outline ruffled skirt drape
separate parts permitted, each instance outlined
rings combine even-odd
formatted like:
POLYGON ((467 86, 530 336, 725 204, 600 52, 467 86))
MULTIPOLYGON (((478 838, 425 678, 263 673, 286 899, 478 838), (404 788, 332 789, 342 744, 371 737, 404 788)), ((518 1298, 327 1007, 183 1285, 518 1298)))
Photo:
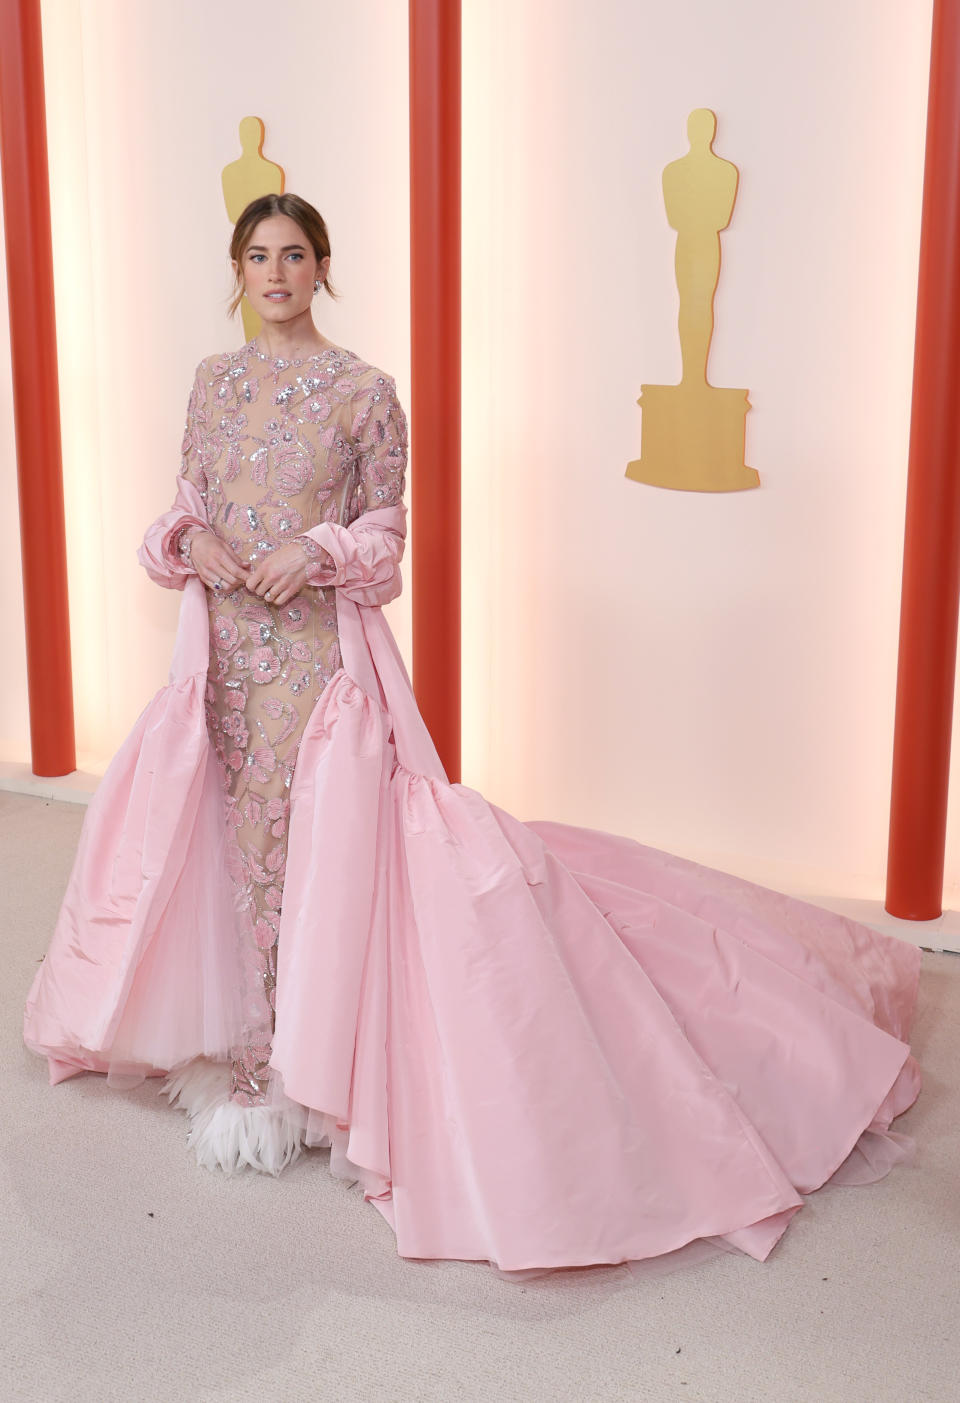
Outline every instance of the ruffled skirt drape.
MULTIPOLYGON (((410 718, 391 714, 369 675, 365 686, 341 668, 319 698, 303 735, 291 793, 290 829, 277 962, 270 1096, 306 1144, 332 1144, 333 1166, 355 1177, 393 1227, 404 1257, 485 1259, 508 1271, 646 1259, 712 1236, 763 1260, 809 1193, 834 1175, 859 1182, 879 1176, 902 1151, 889 1123, 916 1098, 920 1077, 907 1045, 921 952, 835 915, 613 835, 554 823, 522 823, 465 785, 448 783, 410 739, 410 718)), ((95 799, 55 942, 31 992, 25 1027, 27 1044, 50 1057, 52 1081, 85 1067, 129 1078, 180 1068, 199 1056, 224 1062, 255 996, 228 884, 196 879, 195 854, 209 858, 223 834, 215 761, 202 723, 203 690, 186 683, 165 690, 148 709, 95 799), (149 738, 165 707, 188 740, 177 779, 151 768, 149 738), (81 929, 78 914, 100 911, 96 931, 81 929)))

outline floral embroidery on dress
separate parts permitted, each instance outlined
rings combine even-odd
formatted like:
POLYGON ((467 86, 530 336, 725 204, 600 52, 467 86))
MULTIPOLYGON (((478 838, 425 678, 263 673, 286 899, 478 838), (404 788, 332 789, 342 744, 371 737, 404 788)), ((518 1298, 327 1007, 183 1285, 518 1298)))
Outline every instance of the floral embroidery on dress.
MULTIPOLYGON (((240 587, 226 594, 208 589, 211 646, 206 699, 207 724, 223 778, 230 844, 227 859, 240 906, 248 918, 253 958, 269 1010, 275 1010, 277 954, 289 818, 289 793, 302 734, 314 705, 341 666, 332 557, 304 532, 326 520, 348 526, 364 512, 403 501, 408 431, 393 379, 346 350, 334 348, 300 363, 264 357, 255 339, 239 350, 201 361, 189 399, 180 470, 201 491, 210 527, 249 565, 286 543, 296 540, 308 561, 308 582, 303 592, 278 609, 240 587)), ((269 1074, 270 1038, 264 1028, 254 1028, 233 1054, 233 1097, 245 1105, 262 1103, 269 1074)))

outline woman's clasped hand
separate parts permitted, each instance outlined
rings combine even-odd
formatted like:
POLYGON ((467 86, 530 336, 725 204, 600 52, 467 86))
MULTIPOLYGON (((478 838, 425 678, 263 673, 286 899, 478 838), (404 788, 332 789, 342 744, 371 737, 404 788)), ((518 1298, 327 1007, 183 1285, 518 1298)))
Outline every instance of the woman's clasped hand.
POLYGON ((302 548, 294 542, 289 542, 270 553, 251 568, 246 580, 246 587, 250 592, 260 595, 273 606, 283 606, 298 594, 307 582, 307 559, 302 548))
POLYGON ((210 588, 228 590, 247 584, 249 568, 231 548, 228 544, 212 531, 203 530, 192 533, 190 541, 190 559, 202 582, 210 588))
POLYGON ((204 584, 216 590, 229 591, 241 586, 275 606, 282 606, 297 595, 306 583, 307 561, 303 550, 293 541, 278 548, 253 565, 248 565, 213 531, 199 531, 192 537, 190 548, 191 561, 204 584))

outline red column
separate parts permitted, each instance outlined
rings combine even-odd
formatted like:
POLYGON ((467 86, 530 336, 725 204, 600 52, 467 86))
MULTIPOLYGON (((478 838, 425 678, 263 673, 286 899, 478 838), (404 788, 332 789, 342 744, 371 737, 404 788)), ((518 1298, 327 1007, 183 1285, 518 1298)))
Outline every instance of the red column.
POLYGON ((418 704, 451 782, 460 780, 460 333, 461 17, 460 0, 409 0, 410 106, 412 397, 411 405, 412 475, 412 528, 415 548, 412 606, 413 632, 413 678, 418 704))
POLYGON ((960 582, 960 0, 934 0, 904 554, 886 907, 894 916, 916 920, 934 919, 941 913, 960 582))
POLYGON ((76 769, 61 460, 60 424, 41 30, 39 0, 0 0, 0 137, 18 476, 33 771, 39 775, 60 775, 76 769))

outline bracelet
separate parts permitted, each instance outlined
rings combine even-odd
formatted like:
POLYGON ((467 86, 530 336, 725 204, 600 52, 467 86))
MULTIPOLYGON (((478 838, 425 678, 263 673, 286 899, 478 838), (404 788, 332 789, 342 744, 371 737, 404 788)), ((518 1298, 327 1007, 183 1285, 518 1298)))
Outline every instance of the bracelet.
POLYGON ((187 567, 192 568, 192 540, 196 529, 189 526, 181 529, 177 539, 177 550, 181 560, 187 567))

